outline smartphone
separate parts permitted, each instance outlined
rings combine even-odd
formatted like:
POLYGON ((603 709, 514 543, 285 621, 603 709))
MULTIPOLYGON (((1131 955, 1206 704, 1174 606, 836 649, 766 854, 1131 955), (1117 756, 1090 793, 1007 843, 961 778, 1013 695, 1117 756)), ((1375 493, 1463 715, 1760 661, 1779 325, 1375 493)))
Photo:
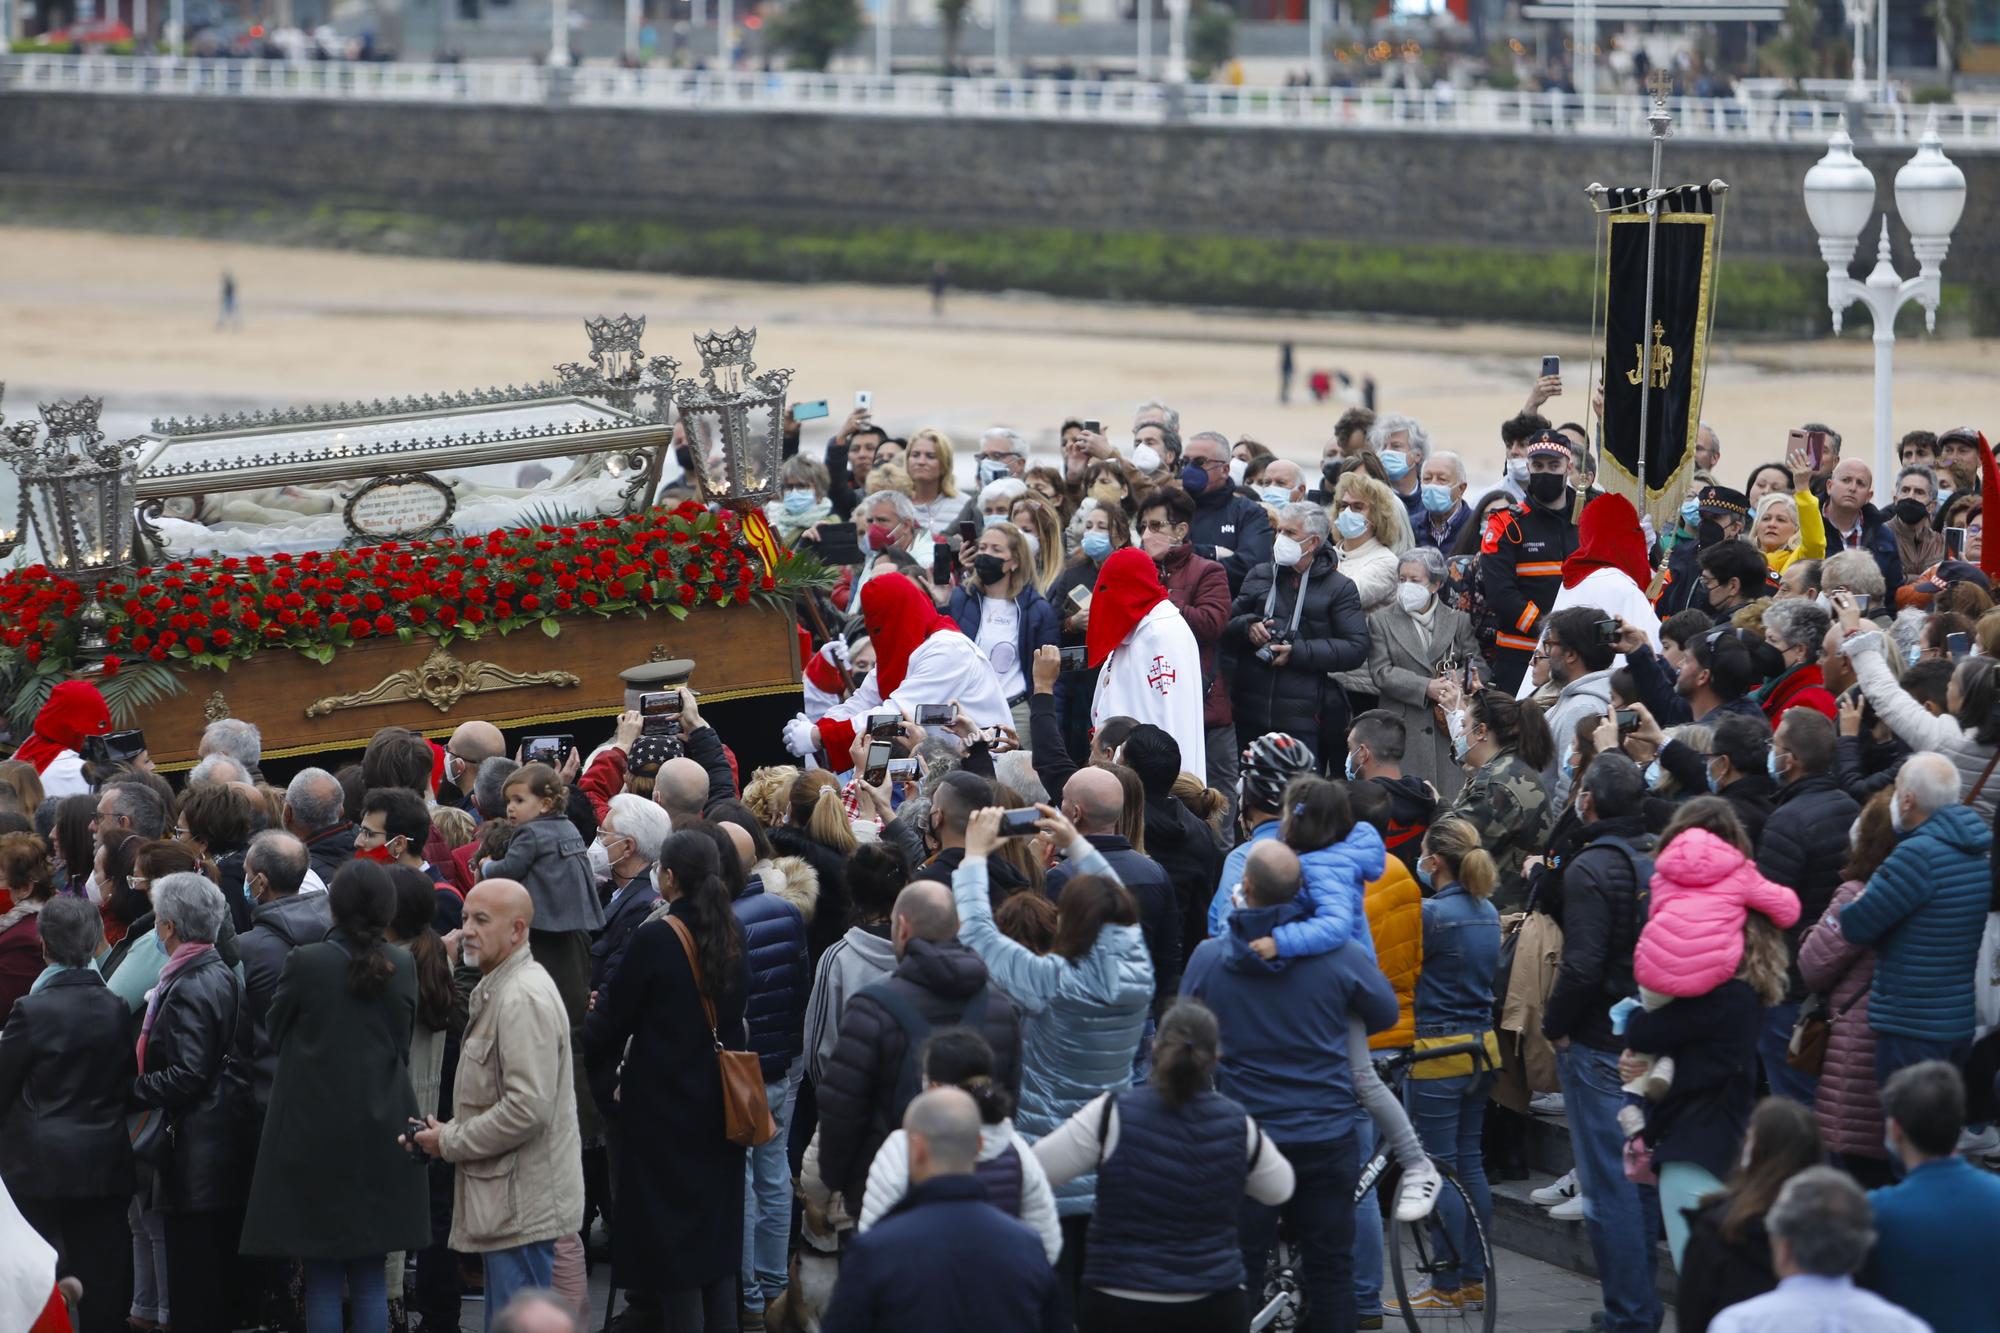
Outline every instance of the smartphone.
POLYGON ((1059 652, 1061 670, 1066 671, 1078 671, 1088 669, 1087 645, 1061 647, 1059 652))
POLYGON ((1559 377, 1561 372, 1561 357, 1554 355, 1544 355, 1541 359, 1541 367, 1540 374, 1542 378, 1559 377))
POLYGON ((1597 643, 1605 645, 1615 645, 1621 637, 1620 622, 1614 618, 1606 618, 1594 622, 1593 630, 1597 643))
POLYGON ((1850 594, 1858 610, 1864 614, 1868 611, 1871 600, 1871 595, 1855 592, 1850 594))
POLYGON ((932 580, 939 588, 948 588, 952 580, 954 572, 954 564, 951 544, 941 540, 934 545, 932 580))
POLYGON ((1639 717, 1637 711, 1633 709, 1619 709, 1614 711, 1614 719, 1619 736, 1624 736, 1635 732, 1639 724, 1639 717))
POLYGON ((683 705, 680 689, 644 692, 640 695, 638 711, 644 716, 667 716, 678 715, 682 710, 683 705))
POLYGON ((919 764, 915 758, 904 758, 890 760, 887 766, 887 774, 890 778, 907 777, 916 777, 919 772, 919 764))
POLYGON ((1005 810, 1002 815, 999 826, 999 832, 1002 837, 1012 837, 1032 834, 1037 831, 1037 823, 1041 817, 1037 809, 1030 807, 1005 810))
POLYGON ((1949 527, 1943 530, 1947 557, 1954 559, 1963 559, 1967 529, 1963 527, 1949 527))
POLYGON ((1788 463, 1794 454, 1807 455, 1808 451, 1808 432, 1801 428, 1795 428, 1788 431, 1788 436, 1785 456, 1788 463))
POLYGON ((893 737, 902 721, 902 714, 892 711, 869 713, 865 730, 873 738, 893 737))
POLYGON ((865 412, 872 411, 872 391, 863 389, 856 392, 855 397, 855 407, 865 412))
POLYGON ((1825 462, 1829 437, 1825 431, 1802 431, 1797 433, 1804 436, 1803 451, 1810 467, 1816 471, 1822 468, 1825 462))
POLYGON ((915 710, 915 721, 919 726, 948 725, 953 719, 956 711, 952 705, 948 704, 918 704, 915 710))
POLYGON ((981 524, 976 520, 964 520, 958 523, 957 534, 961 548, 971 547, 977 544, 981 529, 981 524))
POLYGON ((801 421, 825 418, 830 412, 828 400, 815 400, 793 404, 792 413, 794 421, 801 421))
POLYGON ((1084 430, 1088 433, 1095 435, 1102 435, 1102 425, 1101 421, 1095 420, 1085 420, 1082 424, 1084 430))
POLYGON ((1068 595, 1069 602, 1078 610, 1084 610, 1089 607, 1092 597, 1091 589, 1083 584, 1072 589, 1068 595))
POLYGON ((864 780, 869 785, 879 785, 886 777, 892 749, 891 743, 887 741, 872 741, 868 747, 864 769, 864 780))
POLYGON ((84 738, 79 752, 83 760, 99 767, 134 760, 148 748, 143 730, 127 729, 84 738))
POLYGON ((1964 659, 1970 651, 1970 635, 1963 632, 1955 632, 1946 635, 1946 645, 1949 656, 1954 661, 1964 659))
POLYGON ((814 548, 821 560, 833 565, 856 565, 862 563, 863 557, 859 544, 856 526, 852 523, 822 523, 817 526, 818 537, 814 540, 814 548))
POLYGON ((552 734, 527 737, 523 746, 523 758, 525 763, 541 763, 558 768, 575 747, 574 735, 565 734, 552 734))

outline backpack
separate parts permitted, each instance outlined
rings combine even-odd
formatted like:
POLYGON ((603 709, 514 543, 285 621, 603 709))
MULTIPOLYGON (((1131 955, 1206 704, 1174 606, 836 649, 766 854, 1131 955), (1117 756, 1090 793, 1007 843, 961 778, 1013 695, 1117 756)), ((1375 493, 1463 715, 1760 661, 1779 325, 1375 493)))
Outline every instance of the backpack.
POLYGON ((862 992, 871 996, 886 1010, 904 1034, 906 1043, 892 1107, 892 1119, 899 1124, 904 1111, 922 1089, 921 1046, 936 1027, 965 1026, 978 1030, 983 1028, 990 988, 984 985, 967 999, 956 1018, 937 1024, 897 988, 886 984, 877 984, 862 992))

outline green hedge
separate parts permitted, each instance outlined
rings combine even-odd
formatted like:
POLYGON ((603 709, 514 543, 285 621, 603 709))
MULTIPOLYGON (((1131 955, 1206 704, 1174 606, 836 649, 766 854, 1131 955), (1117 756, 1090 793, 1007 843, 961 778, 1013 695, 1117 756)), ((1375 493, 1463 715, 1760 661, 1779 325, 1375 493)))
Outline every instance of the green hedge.
MULTIPOLYGON (((20 192, 0 203, 0 220, 449 257, 798 282, 849 282, 921 286, 937 259, 947 262, 954 287, 973 290, 1019 289, 1090 299, 1572 325, 1589 320, 1592 254, 1431 245, 1384 245, 1333 241, 1023 228, 954 229, 737 220, 696 225, 622 218, 482 217, 323 205, 309 209, 190 207, 104 203, 20 192)), ((1781 263, 1724 258, 1717 327, 1736 332, 1805 337, 1826 330, 1824 271, 1811 262, 1781 263)), ((1969 312, 1976 327, 2000 323, 2000 301, 1948 285, 1946 314, 1969 312)))

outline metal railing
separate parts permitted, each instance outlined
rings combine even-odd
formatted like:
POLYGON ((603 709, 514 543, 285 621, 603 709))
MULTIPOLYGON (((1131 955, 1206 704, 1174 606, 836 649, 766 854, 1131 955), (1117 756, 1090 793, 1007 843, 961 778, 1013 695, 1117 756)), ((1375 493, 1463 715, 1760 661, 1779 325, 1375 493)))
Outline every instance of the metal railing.
MULTIPOLYGON (((1649 103, 1641 96, 1450 90, 1264 88, 1059 80, 625 69, 591 66, 556 71, 526 64, 359 63, 21 55, 0 59, 0 88, 11 92, 592 107, 737 112, 811 112, 842 115, 1266 126, 1308 129, 1472 133, 1527 133, 1628 138, 1644 136, 1649 103)), ((1863 105, 1806 99, 1688 97, 1673 99, 1675 137, 1684 139, 1823 143, 1844 114, 1862 141, 1914 143, 1933 111, 1948 146, 2000 146, 2000 106, 1863 105)))

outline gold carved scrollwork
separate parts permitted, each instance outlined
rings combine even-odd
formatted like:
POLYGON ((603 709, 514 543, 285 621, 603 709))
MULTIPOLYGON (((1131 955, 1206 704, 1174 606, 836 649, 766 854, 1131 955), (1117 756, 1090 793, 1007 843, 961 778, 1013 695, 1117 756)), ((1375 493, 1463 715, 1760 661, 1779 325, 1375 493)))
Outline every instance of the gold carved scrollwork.
POLYGON ((231 711, 224 695, 217 689, 204 701, 203 714, 205 721, 213 722, 231 717, 231 711))
POLYGON ((445 713, 466 695, 495 690, 544 686, 573 687, 579 684, 579 676, 565 671, 518 672, 484 661, 461 661, 442 648, 433 651, 419 666, 396 672, 369 689, 352 694, 325 696, 310 703, 305 711, 307 717, 325 716, 339 710, 378 704, 420 699, 445 713))

